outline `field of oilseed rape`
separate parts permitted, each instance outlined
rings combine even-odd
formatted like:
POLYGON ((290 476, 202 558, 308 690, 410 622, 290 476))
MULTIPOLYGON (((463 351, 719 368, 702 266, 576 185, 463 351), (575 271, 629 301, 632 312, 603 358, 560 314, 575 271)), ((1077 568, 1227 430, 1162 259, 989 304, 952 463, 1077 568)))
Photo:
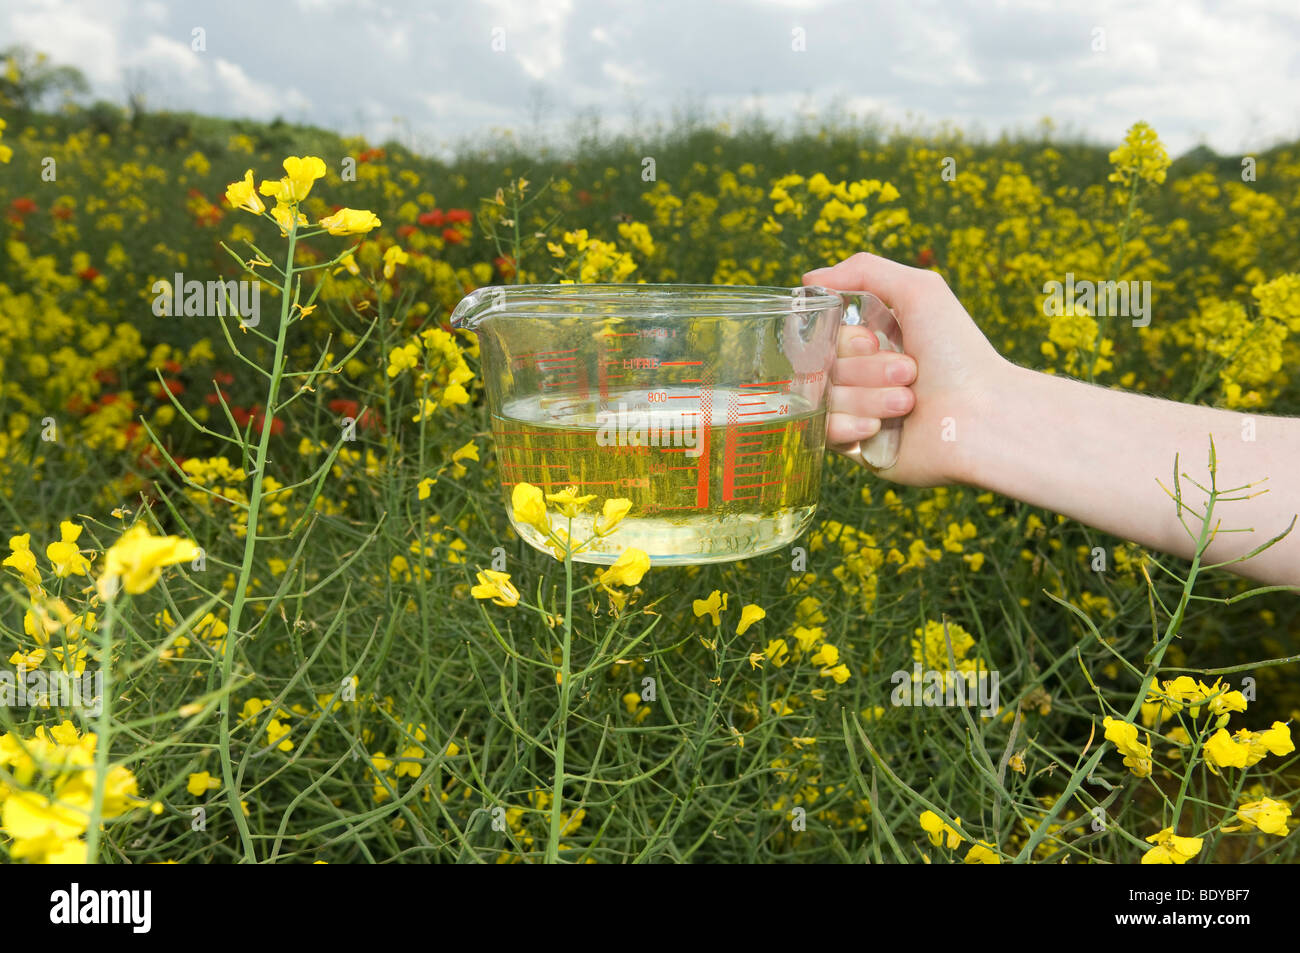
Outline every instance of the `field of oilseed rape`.
POLYGON ((568 527, 584 519, 608 542, 635 512, 623 496, 507 480, 492 439, 478 339, 449 325, 450 310, 473 288, 519 283, 674 282, 798 286, 802 273, 865 250, 939 272, 1002 354, 1025 366, 1182 401, 1300 414, 1300 144, 1241 159, 1196 152, 1170 163, 1156 131, 1136 122, 1126 139, 1102 148, 1044 137, 984 142, 839 128, 779 137, 761 129, 689 128, 655 143, 595 142, 573 157, 494 148, 447 163, 303 128, 155 115, 136 123, 104 111, 0 115, 0 517, 5 525, 0 608, 0 848, 12 862, 587 862, 1262 863, 1295 861, 1298 598, 1105 536, 1055 514, 965 487, 900 488, 832 454, 813 527, 788 548, 736 562, 663 568, 628 549, 611 568, 574 561, 568 527), (1044 285, 1069 273, 1151 283, 1149 325, 1044 309, 1044 285), (954 705, 953 679, 995 672, 997 693, 954 705), (526 545, 507 521, 507 494, 521 523, 547 535, 550 554, 526 545))

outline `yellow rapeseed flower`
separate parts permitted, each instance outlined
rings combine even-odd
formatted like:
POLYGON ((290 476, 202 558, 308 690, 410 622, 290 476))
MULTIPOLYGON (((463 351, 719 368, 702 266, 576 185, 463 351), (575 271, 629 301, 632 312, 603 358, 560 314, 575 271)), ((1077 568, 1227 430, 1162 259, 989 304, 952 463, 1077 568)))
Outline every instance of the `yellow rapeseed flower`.
POLYGON ((244 210, 259 215, 266 211, 266 205, 259 196, 253 182, 253 173, 250 168, 246 173, 244 179, 228 185, 225 194, 226 200, 232 207, 244 210))
POLYGON ((546 511, 543 492, 537 487, 525 482, 517 483, 512 492, 512 510, 514 518, 518 522, 533 526, 543 533, 550 533, 550 527, 546 511))
POLYGON ((1002 861, 991 844, 984 841, 979 841, 968 851, 962 863, 971 864, 999 865, 1002 861))
POLYGON ((9 543, 11 554, 3 560, 3 565, 11 568, 18 572, 23 581, 31 588, 39 587, 41 580, 34 554, 30 551, 30 533, 10 537, 9 543))
POLYGON ((383 274, 386 279, 390 279, 395 275, 397 265, 406 265, 409 261, 409 255, 402 249, 398 246, 394 245, 388 248, 384 253, 383 258, 383 274))
POLYGON ((61 541, 47 545, 46 554, 54 568, 56 576, 63 578, 73 575, 87 575, 91 564, 89 559, 82 555, 76 543, 83 527, 65 519, 60 525, 61 541))
POLYGON ((1108 180, 1126 185, 1135 180, 1153 185, 1163 183, 1171 161, 1155 130, 1144 121, 1139 121, 1129 128, 1123 144, 1108 156, 1114 168, 1108 180))
POLYGON ((715 589, 706 600, 697 599, 693 600, 693 610, 695 617, 700 618, 707 614, 711 617, 714 626, 720 625, 720 612, 726 610, 727 600, 727 595, 715 589))
POLYGON ((587 495, 579 496, 577 486, 570 486, 557 493, 545 494, 545 500, 555 505, 561 514, 569 519, 575 518, 587 503, 595 499, 595 495, 587 495))
MULTIPOLYGON (((343 208, 333 214, 319 220, 318 224, 326 229, 330 235, 341 235, 364 234, 382 225, 381 221, 372 211, 343 208)), ((349 264, 344 260, 343 264, 346 268, 349 264)))
POLYGON ((595 521, 594 530, 598 536, 606 536, 614 531, 630 510, 632 504, 630 500, 623 498, 606 499, 603 508, 602 516, 595 521))
POLYGON ((1258 800, 1240 804, 1235 815, 1243 824, 1256 828, 1263 833, 1286 837, 1288 830, 1288 821, 1292 811, 1287 803, 1264 797, 1258 800))
POLYGON ((649 555, 637 548, 628 548, 621 553, 616 562, 598 574, 598 580, 601 586, 608 588, 615 585, 637 586, 650 567, 649 555))
POLYGON ((510 607, 517 605, 520 595, 517 589, 510 581, 510 574, 493 570, 477 571, 478 584, 471 588, 471 595, 478 599, 490 599, 496 605, 510 607))
POLYGON ((736 635, 742 635, 756 622, 761 620, 766 617, 766 613, 764 609, 755 604, 749 604, 742 607, 741 618, 736 631, 736 635))
POLYGON ((283 160, 283 166, 287 174, 277 181, 265 180, 258 186, 261 195, 274 197, 278 203, 286 205, 300 203, 308 196, 315 181, 326 176, 326 167, 324 161, 315 156, 299 157, 290 156, 283 160))
POLYGON ((138 524, 128 530, 106 553, 105 570, 98 583, 100 598, 109 599, 116 593, 119 582, 126 592, 133 595, 147 591, 158 581, 162 568, 193 560, 200 550, 192 541, 175 536, 154 537, 145 526, 138 524))
POLYGON ((213 777, 206 771, 191 773, 188 777, 186 789, 189 794, 196 797, 203 796, 207 791, 219 788, 221 783, 218 779, 213 777))
POLYGON ((1172 828, 1165 828, 1156 834, 1146 837, 1147 842, 1157 844, 1145 853, 1141 859, 1141 864, 1184 864, 1199 853, 1203 844, 1203 838, 1181 837, 1173 834, 1172 828))

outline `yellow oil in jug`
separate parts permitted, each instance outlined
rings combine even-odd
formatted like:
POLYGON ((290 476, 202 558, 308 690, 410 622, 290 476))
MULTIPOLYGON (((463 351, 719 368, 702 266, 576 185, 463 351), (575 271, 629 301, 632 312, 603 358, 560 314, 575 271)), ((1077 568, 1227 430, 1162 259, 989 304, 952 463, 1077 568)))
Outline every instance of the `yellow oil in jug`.
MULTIPOLYGON (((655 563, 699 563, 730 560, 769 551, 796 537, 813 517, 819 495, 825 444, 825 413, 792 394, 736 388, 698 389, 671 386, 659 391, 612 393, 603 397, 533 396, 512 402, 492 419, 494 441, 507 503, 514 484, 525 481, 553 494, 574 485, 580 494, 596 496, 573 520, 570 532, 575 545, 592 537, 604 499, 626 498, 633 506, 612 535, 594 539, 575 560, 608 564, 629 546, 646 551, 655 563)), ((545 536, 534 527, 511 520, 518 532, 532 545, 546 548, 545 536)), ((553 514, 552 526, 564 528, 568 520, 553 514)))

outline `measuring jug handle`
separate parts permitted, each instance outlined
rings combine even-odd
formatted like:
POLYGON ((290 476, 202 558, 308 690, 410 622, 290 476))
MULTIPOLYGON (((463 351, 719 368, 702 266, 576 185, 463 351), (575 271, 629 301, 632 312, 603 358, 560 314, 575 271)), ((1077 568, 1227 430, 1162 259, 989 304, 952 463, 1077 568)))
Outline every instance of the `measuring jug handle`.
MULTIPOLYGON (((862 325, 875 334, 881 349, 902 353, 903 349, 902 331, 894 314, 879 298, 867 292, 839 292, 845 300, 842 323, 852 325, 862 325)), ((840 450, 842 454, 875 471, 887 469, 896 463, 901 446, 903 423, 903 417, 883 419, 881 430, 871 437, 840 450)))

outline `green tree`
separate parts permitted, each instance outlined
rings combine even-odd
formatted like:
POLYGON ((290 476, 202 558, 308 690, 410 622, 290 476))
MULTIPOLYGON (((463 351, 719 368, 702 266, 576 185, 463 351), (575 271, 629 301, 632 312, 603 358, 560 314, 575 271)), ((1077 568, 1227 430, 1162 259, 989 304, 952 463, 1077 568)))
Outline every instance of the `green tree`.
POLYGON ((81 71, 74 67, 54 65, 46 54, 34 51, 24 45, 14 45, 0 52, 3 67, 0 71, 0 103, 20 113, 31 112, 52 97, 70 98, 89 93, 89 84, 81 71))

